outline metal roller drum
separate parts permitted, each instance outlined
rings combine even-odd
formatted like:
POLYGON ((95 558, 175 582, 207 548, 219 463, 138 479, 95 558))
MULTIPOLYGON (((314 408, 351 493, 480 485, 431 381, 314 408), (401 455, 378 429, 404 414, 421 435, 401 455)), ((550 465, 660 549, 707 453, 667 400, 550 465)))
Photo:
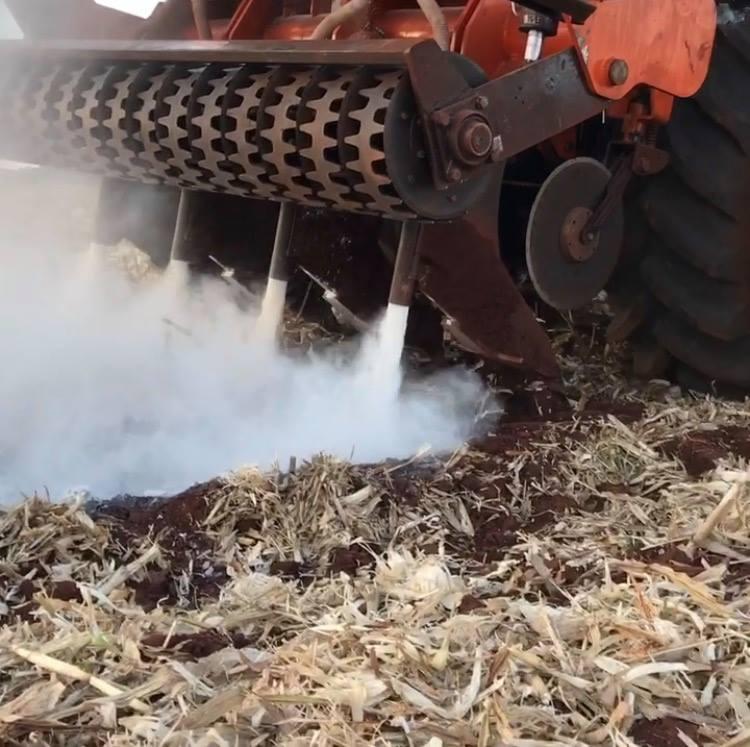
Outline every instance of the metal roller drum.
POLYGON ((405 70, 367 67, 282 65, 163 63, 96 60, 78 64, 74 61, 18 66, 5 79, 0 98, 8 114, 0 126, 2 155, 45 165, 81 169, 106 176, 265 199, 286 200, 308 206, 377 214, 400 220, 411 218, 450 219, 466 210, 459 193, 432 194, 427 207, 413 196, 432 191, 429 170, 418 143, 422 132, 405 70), (393 147, 385 129, 394 120, 409 131, 409 146, 393 147), (421 187, 404 195, 397 190, 393 182, 421 187), (420 153, 423 160, 403 157, 410 149, 420 153))

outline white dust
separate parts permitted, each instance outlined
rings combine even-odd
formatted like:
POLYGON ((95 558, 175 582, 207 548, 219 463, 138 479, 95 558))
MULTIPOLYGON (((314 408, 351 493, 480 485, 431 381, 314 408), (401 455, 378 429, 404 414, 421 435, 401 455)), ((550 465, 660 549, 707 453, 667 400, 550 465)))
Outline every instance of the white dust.
MULTIPOLYGON (((12 190, 6 173, 0 172, 6 204, 0 214, 0 341, 0 502, 15 501, 20 495, 47 490, 55 499, 72 490, 85 489, 97 497, 183 489, 191 484, 246 465, 285 467, 292 455, 301 461, 323 451, 360 462, 408 457, 428 445, 434 453, 458 447, 468 435, 484 391, 479 381, 466 371, 451 370, 411 387, 401 388, 402 370, 382 357, 394 345, 392 335, 367 337, 355 355, 315 354, 293 357, 279 352, 254 334, 254 312, 240 309, 228 285, 208 277, 187 289, 181 271, 151 274, 137 280, 101 253, 89 253, 81 236, 85 219, 71 212, 61 191, 12 190)), ((96 192, 83 190, 87 200, 96 192)))

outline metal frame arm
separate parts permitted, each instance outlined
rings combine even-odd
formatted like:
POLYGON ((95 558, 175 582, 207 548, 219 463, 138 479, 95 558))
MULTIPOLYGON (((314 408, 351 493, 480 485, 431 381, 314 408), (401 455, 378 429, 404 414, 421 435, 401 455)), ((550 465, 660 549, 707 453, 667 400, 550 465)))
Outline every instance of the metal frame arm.
POLYGON ((591 92, 575 51, 571 49, 540 60, 470 90, 447 58, 433 42, 424 42, 407 50, 406 57, 414 94, 422 113, 426 137, 430 150, 433 181, 438 189, 475 176, 491 164, 511 157, 604 111, 610 102, 591 92))

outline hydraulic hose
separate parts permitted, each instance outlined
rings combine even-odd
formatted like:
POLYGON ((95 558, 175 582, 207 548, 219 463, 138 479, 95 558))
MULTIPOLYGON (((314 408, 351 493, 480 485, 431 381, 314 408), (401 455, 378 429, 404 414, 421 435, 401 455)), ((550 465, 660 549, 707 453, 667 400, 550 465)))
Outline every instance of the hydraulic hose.
POLYGON ((366 10, 371 0, 350 0, 350 1, 332 10, 318 25, 313 31, 309 38, 316 40, 321 40, 330 38, 337 28, 346 22, 354 18, 366 10))
POLYGON ((213 37, 208 17, 207 0, 191 0, 194 21, 200 40, 211 40, 213 37))
POLYGON ((450 43, 450 34, 445 16, 437 1, 438 0, 417 0, 418 4, 431 26, 435 40, 442 50, 448 50, 450 43))

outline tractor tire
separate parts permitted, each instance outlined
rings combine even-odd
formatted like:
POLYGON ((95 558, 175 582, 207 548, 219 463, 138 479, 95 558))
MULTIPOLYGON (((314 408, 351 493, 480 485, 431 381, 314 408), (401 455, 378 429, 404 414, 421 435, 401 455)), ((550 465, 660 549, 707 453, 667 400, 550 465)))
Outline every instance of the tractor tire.
POLYGON ((664 146, 672 156, 667 170, 647 180, 630 203, 629 227, 620 275, 614 280, 612 294, 616 302, 632 303, 636 297, 646 310, 643 323, 633 335, 634 345, 659 346, 673 358, 675 377, 693 387, 698 380, 750 391, 750 94, 750 10, 733 10, 720 5, 718 31, 709 76, 694 98, 676 101, 672 119, 664 129, 664 146))

